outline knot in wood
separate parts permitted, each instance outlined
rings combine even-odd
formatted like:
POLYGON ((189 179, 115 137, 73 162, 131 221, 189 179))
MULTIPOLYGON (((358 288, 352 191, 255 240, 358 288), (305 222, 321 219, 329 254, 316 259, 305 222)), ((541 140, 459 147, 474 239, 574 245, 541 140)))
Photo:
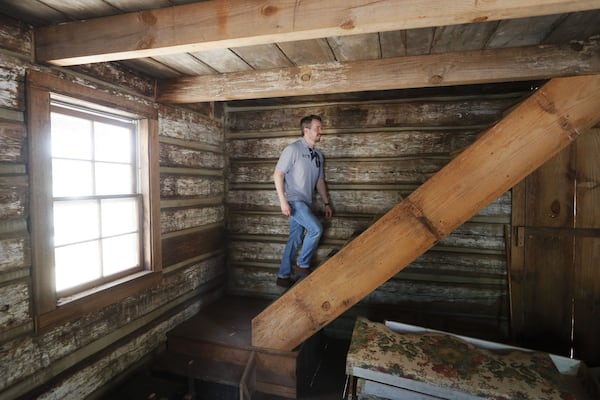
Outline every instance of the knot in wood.
POLYGON ((301 75, 301 80, 304 82, 310 81, 311 77, 310 73, 305 73, 301 75))
POLYGON ((431 75, 430 82, 433 84, 439 84, 443 81, 443 77, 441 75, 437 74, 432 76, 431 75))
POLYGON ((355 28, 355 25, 353 20, 348 20, 344 22, 340 25, 340 29, 341 28, 345 30, 351 30, 355 28))
POLYGON ((153 37, 145 37, 137 43, 137 49, 145 49, 152 48, 154 44, 155 40, 153 37))
POLYGON ((152 12, 148 11, 144 11, 137 14, 139 15, 139 19, 146 25, 155 25, 157 21, 156 17, 152 12))
POLYGON ((265 16, 271 16, 278 12, 278 8, 272 5, 267 5, 261 9, 261 14, 265 16))
POLYGON ((323 311, 329 311, 331 307, 331 304, 327 301, 325 301, 322 305, 321 307, 323 311))

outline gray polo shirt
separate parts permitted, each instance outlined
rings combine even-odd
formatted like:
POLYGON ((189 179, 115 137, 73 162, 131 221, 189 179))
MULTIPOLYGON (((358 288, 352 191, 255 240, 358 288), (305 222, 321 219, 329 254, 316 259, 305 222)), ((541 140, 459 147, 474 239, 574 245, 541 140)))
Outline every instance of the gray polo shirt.
POLYGON ((324 179, 323 162, 323 156, 321 152, 315 148, 312 152, 316 153, 311 157, 311 152, 307 142, 302 138, 288 145, 281 154, 277 164, 276 169, 284 173, 284 189, 288 201, 303 201, 308 204, 312 204, 313 193, 318 179, 324 179))

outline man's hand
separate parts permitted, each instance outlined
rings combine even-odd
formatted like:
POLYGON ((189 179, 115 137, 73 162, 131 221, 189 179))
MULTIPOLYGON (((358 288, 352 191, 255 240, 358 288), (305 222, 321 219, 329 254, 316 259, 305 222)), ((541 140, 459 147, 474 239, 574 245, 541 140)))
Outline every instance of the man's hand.
POLYGON ((280 207, 281 205, 281 211, 284 216, 289 217, 291 216, 292 212, 291 213, 291 208, 288 202, 287 201, 285 202, 281 202, 280 207))
POLYGON ((333 211, 330 205, 326 205, 325 208, 325 217, 326 219, 330 219, 333 215, 333 211))

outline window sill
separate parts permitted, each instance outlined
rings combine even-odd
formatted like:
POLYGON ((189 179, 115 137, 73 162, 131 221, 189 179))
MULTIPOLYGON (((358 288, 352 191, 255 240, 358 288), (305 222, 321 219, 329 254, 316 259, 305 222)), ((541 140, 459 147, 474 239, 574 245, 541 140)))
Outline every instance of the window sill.
POLYGON ((36 333, 42 333, 59 324, 71 320, 79 318, 86 314, 94 312, 109 305, 119 302, 125 298, 149 288, 159 283, 162 276, 162 272, 143 271, 110 283, 81 293, 73 296, 61 298, 55 309, 37 316, 35 321, 36 333))

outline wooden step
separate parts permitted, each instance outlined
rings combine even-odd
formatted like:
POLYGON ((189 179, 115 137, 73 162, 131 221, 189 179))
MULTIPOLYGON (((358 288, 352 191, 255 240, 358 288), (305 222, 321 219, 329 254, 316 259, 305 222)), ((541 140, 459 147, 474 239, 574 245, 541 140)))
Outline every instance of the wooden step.
POLYGON ((155 364, 158 369, 204 381, 239 386, 243 377, 252 380, 251 384, 245 383, 244 388, 247 392, 249 387, 258 392, 275 395, 286 398, 297 398, 298 392, 310 379, 318 363, 319 334, 315 336, 292 351, 285 351, 253 347, 251 343, 251 320, 269 305, 270 300, 231 296, 225 296, 204 308, 195 316, 176 327, 167 334, 167 350, 155 364), (251 371, 246 370, 252 356, 251 371))

